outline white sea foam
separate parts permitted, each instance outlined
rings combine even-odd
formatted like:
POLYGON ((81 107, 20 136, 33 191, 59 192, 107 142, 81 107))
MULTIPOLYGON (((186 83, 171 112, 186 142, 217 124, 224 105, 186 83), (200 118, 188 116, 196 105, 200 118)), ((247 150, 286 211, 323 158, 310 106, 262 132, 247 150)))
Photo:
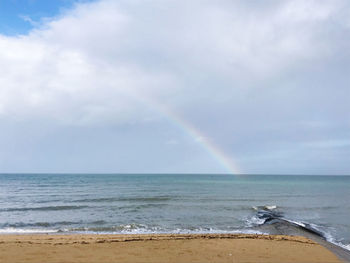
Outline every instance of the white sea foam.
POLYGON ((163 229, 159 227, 150 227, 143 225, 138 225, 132 224, 130 225, 123 225, 112 228, 106 229, 108 228, 100 228, 102 229, 94 228, 78 228, 68 229, 68 228, 60 230, 60 232, 70 233, 87 234, 268 234, 258 230, 247 229, 225 230, 213 228, 202 228, 188 229, 184 228, 170 229, 163 229))
POLYGON ((265 206, 265 208, 269 210, 273 210, 277 208, 277 206, 276 205, 273 205, 269 206, 265 206))
POLYGON ((278 207, 275 205, 267 205, 263 206, 255 206, 251 207, 256 211, 263 210, 270 210, 270 211, 275 209, 278 207))
MULTIPOLYGON (((58 233, 63 232, 67 233, 90 234, 255 234, 268 235, 269 233, 256 230, 248 229, 226 230, 211 228, 184 229, 177 228, 179 229, 168 230, 162 229, 158 227, 148 227, 144 225, 138 225, 131 224, 127 225, 119 226, 119 230, 109 231, 102 231, 92 230, 88 228, 75 229, 63 229, 59 230, 55 229, 31 229, 15 228, 11 227, 0 229, 0 234, 33 234, 58 233)), ((331 234, 323 232, 326 239, 329 242, 339 246, 345 249, 350 250, 350 244, 344 244, 335 241, 331 234)), ((305 226, 304 224, 299 222, 290 220, 290 222, 294 223, 298 225, 305 226)), ((252 220, 255 224, 260 223, 258 218, 255 219, 258 221, 252 220)))
POLYGON ((292 220, 286 219, 284 217, 284 220, 289 222, 300 226, 305 228, 306 226, 304 223, 292 220))
POLYGON ((350 251, 350 244, 348 244, 346 245, 340 242, 337 242, 333 239, 335 238, 330 238, 332 239, 327 239, 327 241, 331 243, 341 247, 345 249, 350 251))
POLYGON ((323 232, 324 234, 325 239, 329 242, 336 245, 341 247, 345 249, 350 251, 350 244, 347 244, 347 245, 340 242, 335 239, 331 234, 327 232, 323 232))
POLYGON ((257 225, 261 225, 265 223, 265 219, 258 218, 257 216, 253 216, 253 217, 246 219, 246 223, 247 227, 252 227, 257 225))
POLYGON ((58 231, 59 230, 49 229, 28 229, 16 228, 8 227, 10 228, 6 228, 0 229, 0 234, 26 234, 43 233, 57 233, 58 231))

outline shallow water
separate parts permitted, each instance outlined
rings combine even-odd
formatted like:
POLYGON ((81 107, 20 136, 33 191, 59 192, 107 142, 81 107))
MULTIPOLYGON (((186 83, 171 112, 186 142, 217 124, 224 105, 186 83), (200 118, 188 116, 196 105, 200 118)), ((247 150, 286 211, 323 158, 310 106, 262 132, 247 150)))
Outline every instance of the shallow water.
POLYGON ((0 233, 62 232, 67 233, 143 233, 234 232, 238 231, 249 232, 251 227, 264 222, 257 215, 256 208, 260 206, 276 206, 276 210, 289 220, 309 223, 324 234, 327 238, 346 245, 350 244, 350 177, 341 176, 233 175, 154 175, 150 174, 144 175, 120 174, 116 175, 92 174, 0 174, 0 233))

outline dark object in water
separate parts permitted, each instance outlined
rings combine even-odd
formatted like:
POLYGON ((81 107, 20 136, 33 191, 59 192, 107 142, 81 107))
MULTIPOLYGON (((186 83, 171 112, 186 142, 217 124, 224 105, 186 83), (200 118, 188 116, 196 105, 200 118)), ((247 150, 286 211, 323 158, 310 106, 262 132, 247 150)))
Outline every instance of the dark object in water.
POLYGON ((265 220, 263 224, 269 223, 267 224, 271 224, 279 222, 285 222, 299 228, 303 229, 303 230, 319 236, 325 239, 327 239, 326 238, 322 232, 316 229, 309 224, 307 223, 295 222, 284 218, 282 213, 281 212, 264 209, 262 209, 257 211, 257 218, 265 220))
POLYGON ((287 219, 283 217, 283 213, 274 210, 264 209, 259 209, 256 216, 260 219, 264 220, 263 224, 254 228, 259 231, 266 232, 273 235, 296 235, 303 236, 312 240, 327 248, 328 249, 338 256, 338 258, 346 262, 350 262, 350 251, 343 248, 337 245, 327 241, 326 236, 320 231, 316 229, 307 223, 297 222, 287 219))

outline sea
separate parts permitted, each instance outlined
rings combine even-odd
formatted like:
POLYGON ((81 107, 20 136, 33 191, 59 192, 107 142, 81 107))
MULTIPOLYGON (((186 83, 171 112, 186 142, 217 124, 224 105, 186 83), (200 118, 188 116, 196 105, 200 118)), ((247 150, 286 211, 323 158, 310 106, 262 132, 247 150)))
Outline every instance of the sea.
POLYGON ((269 234, 259 230, 258 226, 268 223, 262 211, 269 211, 288 221, 301 225, 307 225, 318 232, 329 241, 350 250, 350 176, 255 175, 192 174, 0 174, 0 234, 29 234, 33 233, 66 234, 80 233, 87 234, 103 234, 107 233, 120 234, 183 233, 248 233, 269 234))

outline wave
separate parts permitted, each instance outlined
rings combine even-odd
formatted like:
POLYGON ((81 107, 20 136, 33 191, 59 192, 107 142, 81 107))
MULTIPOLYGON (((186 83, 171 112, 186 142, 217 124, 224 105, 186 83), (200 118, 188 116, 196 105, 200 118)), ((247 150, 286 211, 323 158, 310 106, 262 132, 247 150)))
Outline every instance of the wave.
POLYGON ((124 224, 126 225, 121 225, 109 227, 85 227, 65 229, 59 231, 59 232, 87 234, 140 234, 191 234, 222 233, 231 233, 254 234, 267 234, 259 230, 247 229, 225 230, 220 229, 200 227, 196 228, 180 228, 172 229, 155 226, 152 227, 141 224, 124 224))
POLYGON ((88 206, 46 206, 42 207, 28 207, 12 208, 8 208, 0 209, 0 212, 16 212, 33 211, 51 211, 70 210, 75 210, 79 209, 88 208, 88 206))
POLYGON ((176 196, 154 196, 152 197, 115 197, 95 198, 90 198, 80 199, 71 201, 69 202, 80 203, 99 203, 104 202, 102 203, 119 202, 149 202, 168 201, 176 198, 176 196))
MULTIPOLYGON (((6 223, 1 226, 3 228, 25 228, 38 227, 45 228, 52 227, 67 226, 76 225, 80 225, 84 222, 80 221, 75 221, 77 222, 69 221, 60 221, 56 222, 44 222, 26 223, 22 222, 10 223, 6 223)), ((97 220, 99 221, 88 222, 85 224, 98 225, 102 225, 106 223, 106 221, 101 220, 97 220)))
POLYGON ((155 204, 150 203, 148 204, 131 205, 115 207, 110 207, 111 210, 125 210, 127 212, 138 212, 143 209, 154 208, 161 208, 169 205, 167 204, 159 204, 161 203, 155 204))
POLYGON ((9 227, 7 228, 0 229, 0 234, 25 234, 44 233, 57 233, 60 231, 53 229, 40 229, 18 228, 9 227))
POLYGON ((172 229, 168 228, 164 228, 157 226, 149 226, 141 224, 121 224, 123 225, 101 227, 95 226, 90 227, 56 228, 52 228, 24 227, 10 227, 0 228, 0 234, 42 234, 46 233, 61 234, 208 234, 212 233, 233 234, 268 234, 261 231, 247 228, 239 229, 226 230, 207 227, 181 228, 176 228, 172 229))
POLYGON ((275 205, 267 205, 263 206, 253 206, 252 208, 256 211, 263 210, 267 211, 271 211, 277 209, 277 206, 275 205))

